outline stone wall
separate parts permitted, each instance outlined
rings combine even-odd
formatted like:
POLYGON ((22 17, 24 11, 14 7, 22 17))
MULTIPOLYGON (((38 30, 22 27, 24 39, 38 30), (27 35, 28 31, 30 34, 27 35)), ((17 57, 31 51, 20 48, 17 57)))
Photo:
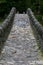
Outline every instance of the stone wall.
POLYGON ((2 49, 5 41, 6 41, 7 38, 12 26, 15 13, 16 13, 16 9, 13 7, 10 12, 6 19, 4 21, 0 26, 0 53, 2 49))
POLYGON ((42 52, 43 50, 43 26, 39 23, 35 17, 33 12, 32 12, 30 8, 27 9, 27 14, 29 15, 30 21, 31 24, 34 30, 36 38, 39 40, 39 46, 41 49, 42 52))

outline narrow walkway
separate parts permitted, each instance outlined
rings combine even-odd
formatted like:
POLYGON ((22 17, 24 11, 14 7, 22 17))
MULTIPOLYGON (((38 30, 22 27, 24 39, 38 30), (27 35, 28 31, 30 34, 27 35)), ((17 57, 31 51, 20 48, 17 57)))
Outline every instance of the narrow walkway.
POLYGON ((16 14, 14 20, 13 26, 10 33, 8 38, 3 49, 0 59, 0 65, 32 65, 29 63, 32 63, 28 61, 32 61, 39 60, 39 56, 38 51, 37 43, 33 34, 32 28, 31 28, 29 19, 27 14, 16 14))

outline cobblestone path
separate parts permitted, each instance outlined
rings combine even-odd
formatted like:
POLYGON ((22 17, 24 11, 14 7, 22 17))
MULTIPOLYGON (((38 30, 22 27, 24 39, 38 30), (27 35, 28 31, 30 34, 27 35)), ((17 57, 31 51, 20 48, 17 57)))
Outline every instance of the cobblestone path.
MULTIPOLYGON (((0 57, 0 65, 32 65, 32 61, 39 60, 38 49, 39 51, 37 44, 37 43, 33 34, 33 33, 30 23, 29 19, 27 14, 16 14, 14 20, 12 28, 8 38, 6 42, 5 41, 5 45, 3 49, 2 53, 0 57)), ((35 64, 33 63, 33 65, 37 65, 35 64)))

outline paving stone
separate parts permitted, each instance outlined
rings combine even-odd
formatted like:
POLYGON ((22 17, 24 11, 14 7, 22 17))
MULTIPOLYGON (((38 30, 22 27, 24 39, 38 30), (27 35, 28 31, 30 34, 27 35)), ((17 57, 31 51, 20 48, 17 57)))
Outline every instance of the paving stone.
MULTIPOLYGON (((38 59, 39 61, 40 58, 38 56, 38 49, 39 51, 36 40, 33 34, 32 27, 31 29, 30 21, 27 14, 16 14, 14 20, 12 28, 8 38, 6 42, 5 41, 5 46, 4 46, 0 59, 1 62, 3 59, 3 63, 0 65, 32 65, 32 64, 32 62, 28 62, 28 61, 32 61, 33 60, 34 61, 38 59)), ((35 64, 33 64, 33 65, 37 65, 35 64)))

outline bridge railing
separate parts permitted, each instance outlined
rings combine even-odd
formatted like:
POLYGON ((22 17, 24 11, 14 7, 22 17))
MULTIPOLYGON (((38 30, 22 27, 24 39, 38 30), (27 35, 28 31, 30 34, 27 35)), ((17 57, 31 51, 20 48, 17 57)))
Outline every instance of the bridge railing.
POLYGON ((15 13, 16 13, 16 9, 13 7, 10 12, 6 19, 4 21, 0 26, 0 52, 2 47, 3 49, 3 45, 7 38, 12 26, 15 13))
POLYGON ((38 36, 39 34, 40 40, 39 38, 40 43, 41 44, 39 44, 43 52, 43 27, 37 20, 34 15, 34 14, 30 8, 27 9, 27 14, 28 14, 31 22, 29 23, 31 23, 33 28, 36 30, 35 33, 36 35, 36 32, 38 36))

